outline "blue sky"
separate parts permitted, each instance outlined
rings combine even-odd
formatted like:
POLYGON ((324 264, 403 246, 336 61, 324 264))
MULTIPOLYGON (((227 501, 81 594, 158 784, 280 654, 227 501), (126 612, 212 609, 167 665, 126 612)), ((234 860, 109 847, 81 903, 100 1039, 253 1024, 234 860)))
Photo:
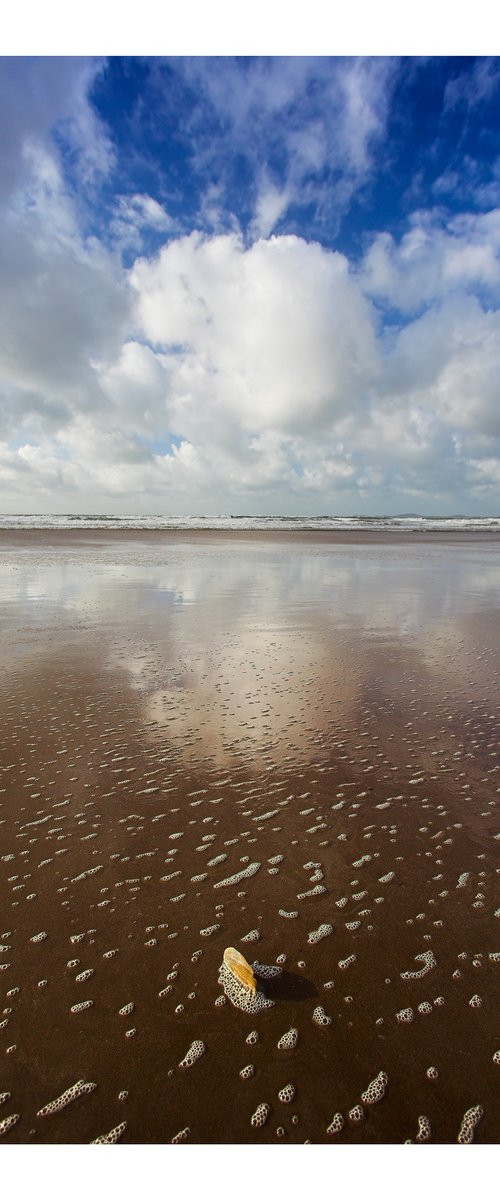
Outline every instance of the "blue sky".
POLYGON ((76 57, 0 59, 0 90, 3 118, 0 134, 0 486, 3 511, 230 512, 500 513, 500 59, 484 57, 76 57))

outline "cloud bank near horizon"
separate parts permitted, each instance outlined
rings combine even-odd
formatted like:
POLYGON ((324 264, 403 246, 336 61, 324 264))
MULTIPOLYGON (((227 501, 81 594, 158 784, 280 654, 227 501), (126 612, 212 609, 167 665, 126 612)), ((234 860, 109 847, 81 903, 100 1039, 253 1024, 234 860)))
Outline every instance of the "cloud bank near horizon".
POLYGON ((431 64, 370 59, 155 60, 107 61, 102 60, 3 60, 1 92, 8 117, 1 137, 0 282, 0 481, 3 511, 223 512, 500 512, 500 155, 497 132, 484 117, 498 96, 500 70, 495 60, 439 60, 439 82, 431 64), (424 84, 440 93, 432 144, 411 116, 424 84))

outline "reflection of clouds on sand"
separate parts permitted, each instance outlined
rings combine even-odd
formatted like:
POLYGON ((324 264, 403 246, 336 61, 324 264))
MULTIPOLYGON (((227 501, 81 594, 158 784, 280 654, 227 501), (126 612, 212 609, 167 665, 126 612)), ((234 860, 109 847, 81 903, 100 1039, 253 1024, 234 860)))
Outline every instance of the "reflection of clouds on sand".
MULTIPOLYGON (((0 600, 14 647, 30 630, 63 640, 78 637, 100 647, 103 665, 123 670, 132 688, 143 696, 145 718, 188 749, 195 743, 208 757, 267 750, 272 754, 321 754, 321 742, 336 721, 349 721, 363 688, 370 680, 374 659, 366 650, 399 639, 410 653, 412 664, 442 670, 459 681, 460 650, 464 637, 464 621, 480 610, 498 608, 500 592, 500 564, 496 548, 487 544, 343 546, 305 542, 210 540, 206 544, 183 542, 153 545, 116 540, 100 547, 87 543, 51 550, 5 551, 0 562, 0 600)), ((473 634, 467 638, 467 653, 473 653, 473 634)))
POLYGON ((220 761, 226 755, 266 749, 272 755, 304 755, 309 744, 315 742, 315 753, 321 757, 321 742, 331 723, 333 702, 341 704, 344 715, 356 699, 359 683, 357 673, 347 669, 345 648, 330 636, 327 647, 320 632, 299 633, 294 625, 266 628, 260 622, 250 629, 242 626, 213 639, 209 656, 192 643, 184 657, 189 659, 189 669, 174 674, 165 686, 146 691, 145 706, 148 721, 156 722, 184 745, 202 744, 204 752, 220 761))

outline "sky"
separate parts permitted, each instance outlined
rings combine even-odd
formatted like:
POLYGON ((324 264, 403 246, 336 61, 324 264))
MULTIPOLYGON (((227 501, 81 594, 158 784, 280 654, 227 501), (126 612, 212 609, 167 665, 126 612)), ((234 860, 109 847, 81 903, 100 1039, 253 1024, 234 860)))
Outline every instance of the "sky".
POLYGON ((92 57, 60 55, 0 58, 0 510, 7 513, 317 514, 399 513, 495 515, 500 513, 500 58, 440 56, 258 56, 92 57))

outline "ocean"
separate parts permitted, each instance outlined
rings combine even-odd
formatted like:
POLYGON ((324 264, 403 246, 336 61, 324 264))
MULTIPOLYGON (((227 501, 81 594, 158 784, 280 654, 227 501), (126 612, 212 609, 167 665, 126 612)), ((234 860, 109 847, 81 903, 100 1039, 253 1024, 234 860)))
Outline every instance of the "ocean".
POLYGON ((364 530, 420 533, 438 531, 496 532, 500 530, 500 516, 478 517, 463 515, 441 516, 423 516, 415 514, 370 516, 360 515, 345 516, 327 515, 312 516, 262 515, 211 515, 197 516, 117 514, 0 514, 0 529, 83 529, 104 528, 113 529, 204 530, 320 530, 343 531, 364 530))

